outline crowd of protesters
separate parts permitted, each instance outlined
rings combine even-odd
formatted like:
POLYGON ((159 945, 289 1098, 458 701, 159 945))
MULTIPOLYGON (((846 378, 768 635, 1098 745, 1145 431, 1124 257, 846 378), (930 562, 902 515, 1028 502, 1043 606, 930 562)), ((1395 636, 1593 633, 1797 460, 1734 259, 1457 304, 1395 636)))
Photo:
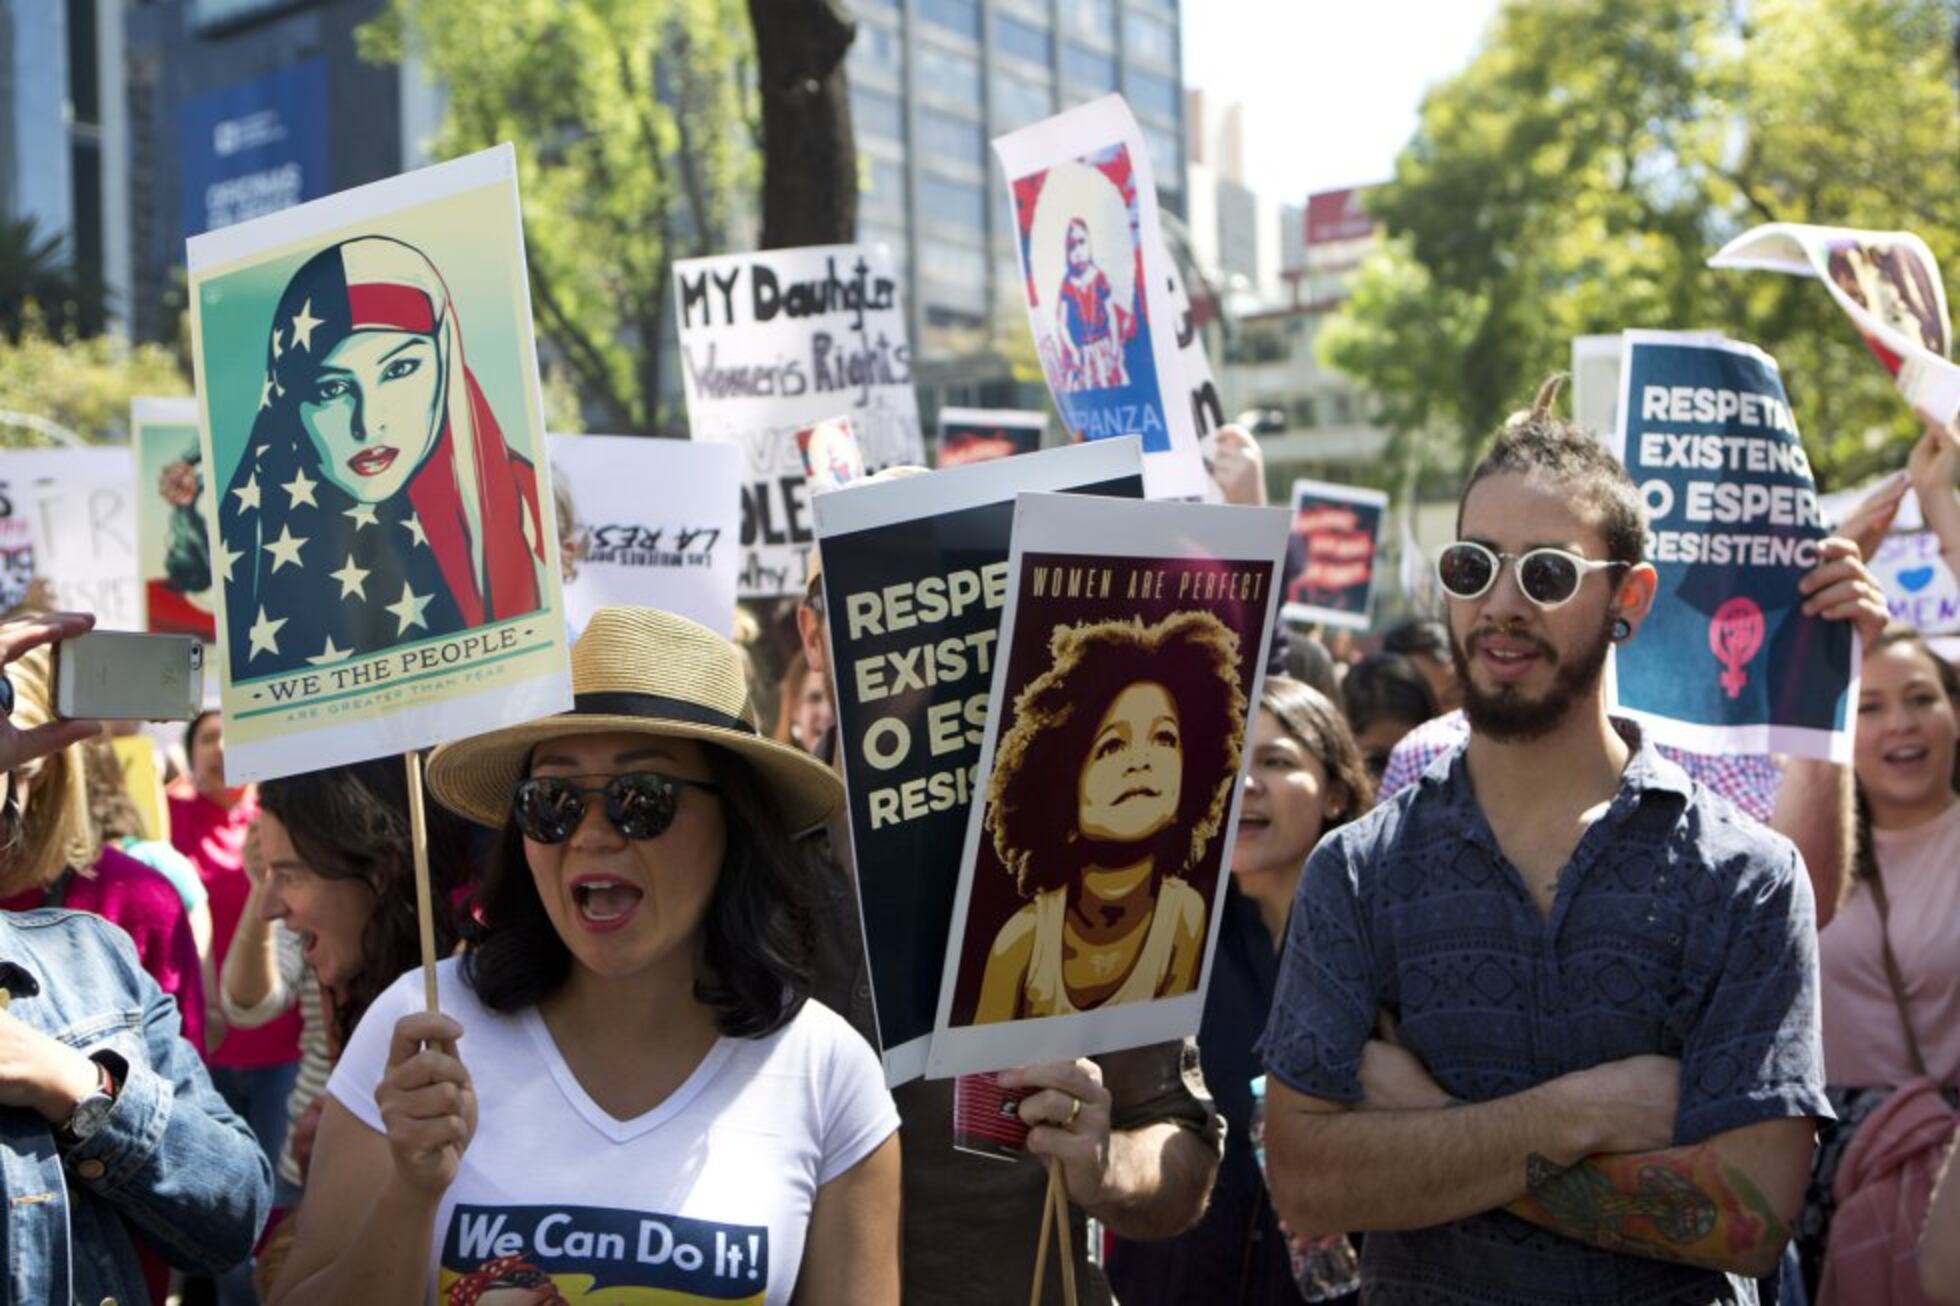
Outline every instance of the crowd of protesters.
MULTIPOLYGON (((1595 438, 1559 417, 1554 384, 1502 428, 1467 481, 1438 571, 1444 612, 1403 622, 1374 643, 1285 631, 1248 730, 1239 817, 1201 1026, 1195 1039, 1004 1072, 1038 1160, 1059 1162, 1085 1302, 1960 1302, 1960 1175, 1947 1174, 1960 1101, 1960 677, 1923 636, 1894 624, 1866 565, 1897 506, 1894 486, 1825 541, 1797 597, 1808 614, 1855 625, 1862 642, 1853 765, 1670 750, 1608 710, 1602 670, 1611 648, 1635 640, 1655 592, 1638 492, 1595 438)), ((5 795, 0 911, 0 1126, 6 1133, 8 1301, 561 1302, 551 1276, 515 1252, 459 1269, 444 1239, 457 1210, 612 1204, 708 1222, 736 1200, 764 1232, 749 1301, 999 1303, 1029 1292, 1048 1170, 955 1151, 951 1081, 883 1085, 843 807, 820 587, 809 593, 738 646, 678 617, 602 608, 573 645, 573 712, 441 747, 427 761, 439 1014, 424 1011, 405 768, 394 760, 232 786, 217 713, 156 744, 171 782, 160 803, 133 791, 97 727, 53 717, 49 647, 89 619, 27 614, 0 626, 12 714, 0 718, 5 795)), ((1907 470, 1948 566, 1960 565, 1960 433, 1929 428, 1907 470)), ((1257 442, 1228 427, 1214 469, 1228 502, 1264 501, 1257 442)))

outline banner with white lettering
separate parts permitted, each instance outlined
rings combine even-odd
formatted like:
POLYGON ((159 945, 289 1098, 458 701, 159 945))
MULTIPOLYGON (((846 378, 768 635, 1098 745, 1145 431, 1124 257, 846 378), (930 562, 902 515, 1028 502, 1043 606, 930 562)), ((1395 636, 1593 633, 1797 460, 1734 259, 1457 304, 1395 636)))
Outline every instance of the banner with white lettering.
POLYGON ((1292 530, 1304 544, 1305 564, 1283 595, 1283 615, 1288 619, 1366 630, 1371 625, 1383 526, 1388 502, 1385 491, 1300 479, 1294 482, 1292 493, 1292 530))
POLYGON ((452 1209, 440 1253, 437 1296, 444 1303, 658 1302, 664 1306, 759 1305, 771 1294, 770 1228, 766 1225, 742 1225, 656 1213, 592 1206, 490 1206, 458 1204, 452 1209))
POLYGON ((1064 427, 1075 442, 1135 435, 1143 441, 1147 492, 1154 498, 1200 498, 1210 483, 1199 448, 1193 389, 1206 379, 1179 353, 1189 316, 1176 310, 1151 164, 1136 121, 1121 95, 1109 95, 993 140, 1009 188, 1025 306, 1040 362, 1064 427))
POLYGON ((738 569, 742 466, 740 451, 729 444, 616 436, 552 434, 546 438, 560 510, 560 549, 569 574, 565 584, 567 622, 574 632, 581 631, 599 607, 615 605, 645 606, 685 616, 725 636, 733 637, 738 569))
POLYGON ((922 1074, 933 1020, 982 729, 987 720, 994 648, 1003 604, 1015 493, 1026 488, 1140 498, 1142 466, 1138 442, 1125 440, 1062 448, 820 495, 814 501, 850 829, 881 1045, 890 1084, 922 1074))
POLYGON ((903 303, 889 252, 881 245, 835 245, 680 260, 674 266, 684 388, 693 438, 737 444, 744 452, 742 559, 738 583, 743 599, 802 594, 808 553, 814 540, 799 432, 822 420, 847 415, 868 473, 896 464, 925 464, 903 303))
POLYGON ((933 1078, 1103 1053, 1190 1036, 1198 1030, 1226 884, 1224 858, 1235 837, 1246 736, 1260 693, 1290 515, 1282 509, 1023 493, 1018 497, 994 675, 926 1073, 933 1078))
MULTIPOLYGON (((29 527, 33 573, 51 588, 50 599, 59 609, 93 611, 100 629, 144 630, 142 592, 139 584, 134 459, 129 446, 0 451, 0 495, 29 527)), ((20 547, 17 537, 9 541, 10 553, 20 547)))
POLYGON ((1614 651, 1608 681, 1619 710, 1646 722, 1655 738, 1679 747, 1706 753, 1781 753, 1841 762, 1850 761, 1849 712, 1856 690, 1855 636, 1849 624, 1803 616, 1798 581, 1816 565, 1816 544, 1826 533, 1807 457, 1774 360, 1751 345, 1652 331, 1625 332, 1620 424, 1613 445, 1641 492, 1648 520, 1648 559, 1659 572, 1658 596, 1635 638, 1614 651))

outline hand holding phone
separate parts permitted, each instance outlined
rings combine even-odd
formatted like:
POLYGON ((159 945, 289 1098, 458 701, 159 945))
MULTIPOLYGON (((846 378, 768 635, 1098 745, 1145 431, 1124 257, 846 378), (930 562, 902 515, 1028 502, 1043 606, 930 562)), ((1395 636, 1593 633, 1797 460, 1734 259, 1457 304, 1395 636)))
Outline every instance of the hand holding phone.
MULTIPOLYGON (((13 708, 13 689, 0 670, 0 771, 9 771, 88 739, 101 728, 94 720, 54 720, 22 731, 9 719, 13 708)), ((81 636, 93 626, 94 616, 84 613, 53 613, 0 622, 0 669, 35 648, 57 641, 81 636)))

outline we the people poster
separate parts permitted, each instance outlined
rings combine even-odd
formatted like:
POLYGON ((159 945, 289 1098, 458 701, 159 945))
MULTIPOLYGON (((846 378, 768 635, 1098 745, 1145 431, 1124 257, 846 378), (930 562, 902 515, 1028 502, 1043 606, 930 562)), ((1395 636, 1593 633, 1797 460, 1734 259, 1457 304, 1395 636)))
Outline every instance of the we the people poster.
POLYGON ((1848 624, 1803 616, 1798 581, 1817 564, 1816 544, 1827 534, 1807 456, 1774 360, 1751 345, 1662 332, 1625 332, 1620 425, 1612 445, 1640 490, 1648 520, 1647 557, 1659 573, 1657 598, 1635 637, 1612 653, 1609 688, 1619 710, 1642 720, 1656 739, 1697 753, 1787 753, 1838 762, 1850 761, 1849 710, 1856 697, 1855 635, 1848 624))
POLYGON ((1152 498, 1200 497, 1208 484, 1179 350, 1178 326, 1150 162, 1135 120, 1121 97, 1112 94, 997 139, 992 143, 1008 181, 1025 305, 1039 360, 1065 429, 1072 441, 1137 436, 1146 454, 1146 488, 1152 498))
POLYGON ((1104 1052, 1190 1035, 1198 1026, 1224 885, 1223 857, 1234 836, 1246 732, 1260 692, 1289 517, 1283 510, 1023 493, 1017 498, 1007 602, 927 1070, 934 1078, 1104 1052))
POLYGON ((674 272, 683 389, 693 438, 736 444, 744 452, 741 597, 757 599, 802 594, 811 544, 810 490, 797 434, 826 419, 846 416, 867 474, 898 464, 925 464, 901 287, 889 253, 882 245, 835 245, 678 260, 674 272))
POLYGON ((570 696, 556 529, 548 472, 512 150, 506 145, 192 239, 188 247, 193 345, 211 509, 229 775, 241 782, 416 748, 569 708, 570 696))
POLYGON ((144 628, 155 633, 189 634, 211 643, 215 638, 213 579, 206 527, 208 491, 203 475, 196 400, 187 398, 138 398, 132 402, 131 429, 136 468, 135 509, 144 628))
POLYGON ((991 690, 1017 492, 1031 489, 1142 497, 1141 456, 1136 440, 1121 440, 1053 450, 821 494, 813 502, 823 564, 823 597, 838 723, 838 755, 846 782, 849 825, 879 1036, 889 1082, 900 1083, 922 1073, 935 1015, 946 940, 991 690))
POLYGON ((548 439, 558 509, 567 621, 574 632, 581 630, 600 606, 643 605, 685 616, 729 638, 734 632, 740 541, 742 459, 738 448, 718 443, 616 436, 552 434, 548 439))

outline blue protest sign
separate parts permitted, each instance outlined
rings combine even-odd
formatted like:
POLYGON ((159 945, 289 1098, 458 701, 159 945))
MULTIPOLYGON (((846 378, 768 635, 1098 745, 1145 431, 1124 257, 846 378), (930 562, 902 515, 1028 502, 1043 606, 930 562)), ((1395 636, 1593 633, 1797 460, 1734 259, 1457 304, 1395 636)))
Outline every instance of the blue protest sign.
POLYGON ((329 121, 327 66, 322 59, 310 59, 251 80, 188 99, 181 111, 183 230, 188 238, 271 213, 329 193, 327 133, 329 121))
POLYGON ((1748 344, 1673 333, 1634 331, 1625 334, 1620 413, 1613 446, 1640 489, 1648 519, 1647 556, 1659 573, 1657 600, 1635 639, 1615 651, 1611 687, 1620 711, 1646 722, 1653 736, 1676 747, 1715 753, 1773 752, 1838 761, 1849 761, 1848 711, 1855 694, 1854 636, 1849 624, 1804 617, 1797 582, 1816 565, 1816 543, 1826 535, 1809 463, 1774 360, 1748 344))

